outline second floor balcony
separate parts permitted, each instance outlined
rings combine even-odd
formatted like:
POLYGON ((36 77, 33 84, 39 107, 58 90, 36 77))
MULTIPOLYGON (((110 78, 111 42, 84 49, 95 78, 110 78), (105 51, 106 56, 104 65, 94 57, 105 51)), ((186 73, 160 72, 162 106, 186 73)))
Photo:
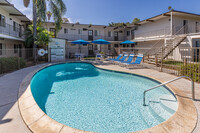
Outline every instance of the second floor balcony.
POLYGON ((83 39, 81 40, 91 41, 99 39, 103 39, 109 41, 124 41, 128 38, 125 36, 110 36, 96 35, 98 36, 92 35, 83 35, 79 34, 81 35, 75 34, 59 34, 55 37, 63 39, 70 41, 73 41, 83 39))
POLYGON ((24 31, 22 30, 22 26, 18 27, 5 23, 0 23, 0 34, 6 35, 17 38, 22 39, 24 39, 24 31))

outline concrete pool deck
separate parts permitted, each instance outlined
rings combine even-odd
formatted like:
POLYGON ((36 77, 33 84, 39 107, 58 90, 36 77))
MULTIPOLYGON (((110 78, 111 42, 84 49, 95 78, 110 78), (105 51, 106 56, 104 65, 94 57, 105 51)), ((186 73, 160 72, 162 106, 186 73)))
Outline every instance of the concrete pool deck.
MULTIPOLYGON (((30 132, 30 131, 22 119, 19 111, 18 104, 18 91, 20 84, 25 77, 25 76, 31 72, 34 73, 34 70, 38 69, 42 67, 47 64, 42 64, 44 65, 39 65, 23 69, 0 77, 0 113, 1 118, 0 127, 0 132, 2 133, 6 132, 7 133, 12 133, 13 131, 17 133, 26 133, 30 132)), ((148 75, 157 79, 159 79, 163 81, 166 81, 176 77, 172 75, 164 73, 159 72, 155 70, 147 69, 135 69, 129 70, 125 68, 120 67, 116 65, 104 64, 106 65, 100 65, 99 67, 106 69, 116 70, 121 71, 133 73, 144 75, 148 75)), ((191 98, 191 82, 185 79, 182 79, 173 83, 172 84, 172 85, 188 94, 187 95, 188 98, 185 99, 191 98)), ((47 128, 44 128, 43 132, 50 126, 54 126, 56 130, 54 131, 59 133, 62 129, 62 132, 70 132, 70 129, 63 128, 61 124, 60 126, 59 124, 55 127, 55 125, 52 123, 48 125, 40 125, 47 128)), ((196 90, 196 98, 200 100, 200 86, 199 84, 195 84, 196 90)), ((23 94, 27 87, 29 83, 25 82, 26 83, 21 85, 24 89, 19 90, 19 95, 23 94)), ((39 123, 43 123, 45 117, 44 114, 38 114, 38 116, 36 116, 42 118, 37 122, 39 123)), ((198 118, 199 116, 200 104, 199 100, 194 102, 194 103, 197 109, 198 107, 198 118)), ((198 124, 194 131, 194 133, 199 133, 200 131, 200 127, 198 124)), ((34 105, 29 104, 27 108, 32 108, 34 105)), ((25 96, 24 98, 29 98, 25 96)), ((28 99, 27 100, 27 101, 31 99, 32 98, 28 99)), ((34 121, 33 119, 29 121, 34 121)), ((31 124, 34 126, 32 123, 28 123, 31 124)), ((37 129, 37 125, 35 128, 37 129)), ((72 128, 71 131, 73 130, 74 131, 72 128)), ((78 130, 75 131, 78 132, 78 130)))

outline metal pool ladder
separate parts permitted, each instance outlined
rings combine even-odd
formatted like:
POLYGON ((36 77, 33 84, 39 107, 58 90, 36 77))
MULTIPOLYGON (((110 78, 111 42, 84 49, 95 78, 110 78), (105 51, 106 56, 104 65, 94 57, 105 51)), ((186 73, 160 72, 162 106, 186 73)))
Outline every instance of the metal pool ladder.
POLYGON ((167 84, 173 82, 182 78, 187 78, 191 80, 192 86, 192 97, 193 101, 195 98, 195 94, 194 81, 192 80, 193 79, 187 76, 181 76, 179 77, 178 77, 169 81, 163 83, 153 87, 149 89, 144 91, 143 94, 143 106, 147 106, 145 102, 145 97, 147 92, 154 89, 167 84))

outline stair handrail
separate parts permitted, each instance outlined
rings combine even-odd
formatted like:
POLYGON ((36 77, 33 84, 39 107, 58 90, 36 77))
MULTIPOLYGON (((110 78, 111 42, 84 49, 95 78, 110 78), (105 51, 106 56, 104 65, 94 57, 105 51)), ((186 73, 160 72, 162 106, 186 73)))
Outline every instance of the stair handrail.
MULTIPOLYGON (((162 39, 161 39, 157 42, 146 52, 145 52, 144 56, 145 55, 151 50, 152 50, 153 47, 154 49, 154 45, 155 46, 160 42, 161 42, 162 39)), ((188 26, 186 25, 185 25, 181 27, 176 33, 171 36, 173 36, 177 35, 185 26, 188 26)), ((170 30, 169 33, 171 32, 170 30)), ((174 26, 173 25, 173 27, 174 27, 174 26)))
POLYGON ((149 89, 144 91, 143 94, 143 106, 147 106, 145 102, 145 97, 147 92, 157 88, 159 87, 170 83, 183 78, 187 78, 191 80, 192 87, 191 85, 192 89, 192 99, 195 100, 195 90, 194 81, 192 80, 193 79, 187 76, 181 76, 176 78, 163 83, 153 87, 149 89))

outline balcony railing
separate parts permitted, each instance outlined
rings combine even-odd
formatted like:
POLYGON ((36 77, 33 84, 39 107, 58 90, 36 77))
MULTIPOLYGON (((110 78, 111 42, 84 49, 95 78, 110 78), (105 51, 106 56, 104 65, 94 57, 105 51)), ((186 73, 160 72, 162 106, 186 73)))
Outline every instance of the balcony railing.
POLYGON ((91 41, 99 39, 103 39, 109 41, 126 41, 124 40, 128 37, 124 36, 117 36, 119 37, 111 36, 112 37, 99 35, 97 36, 93 35, 93 36, 86 35, 82 35, 68 34, 58 34, 57 37, 63 39, 65 39, 69 41, 80 40, 80 39, 88 41, 91 41))
POLYGON ((5 23, 4 24, 0 24, 0 33, 3 34, 8 35, 14 37, 23 39, 24 37, 24 30, 23 32, 22 28, 15 27, 12 25, 5 23))

